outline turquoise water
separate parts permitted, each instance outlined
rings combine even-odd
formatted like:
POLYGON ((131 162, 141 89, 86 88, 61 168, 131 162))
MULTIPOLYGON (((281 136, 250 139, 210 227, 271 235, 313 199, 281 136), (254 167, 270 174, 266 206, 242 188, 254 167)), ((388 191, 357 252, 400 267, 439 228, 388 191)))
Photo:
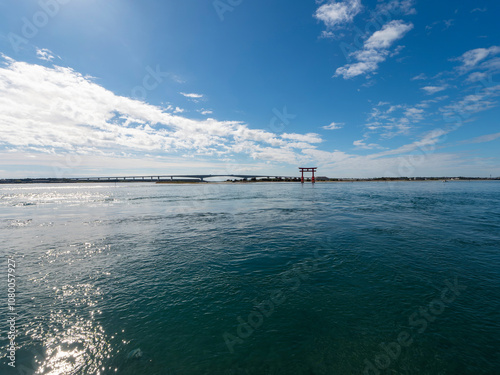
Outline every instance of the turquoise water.
MULTIPOLYGON (((6 319, 2 319, 0 374, 425 374, 500 374, 500 182, 374 182, 305 184, 285 183, 162 185, 148 184, 54 185, 0 185, 0 243, 2 250, 1 273, 7 275, 7 253, 16 260, 17 313, 16 370, 7 366, 6 319)), ((1 294, 7 296, 7 277, 2 276, 1 294)), ((0 316, 7 316, 7 302, 0 304, 0 316)))

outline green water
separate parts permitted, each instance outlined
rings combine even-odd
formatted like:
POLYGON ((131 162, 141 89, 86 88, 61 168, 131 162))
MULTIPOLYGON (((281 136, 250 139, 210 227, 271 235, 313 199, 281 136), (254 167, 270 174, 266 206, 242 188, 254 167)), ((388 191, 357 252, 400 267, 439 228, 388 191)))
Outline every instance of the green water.
MULTIPOLYGON (((6 318, 2 321, 0 374, 419 374, 500 374, 500 182, 421 182, 304 184, 286 183, 165 185, 0 185, 0 241, 2 252, 1 273, 7 274, 7 254, 16 260, 16 326, 18 330, 15 370, 7 365, 6 318)), ((0 316, 7 317, 7 302, 0 304, 0 316)), ((0 293, 7 295, 6 275, 0 293)))

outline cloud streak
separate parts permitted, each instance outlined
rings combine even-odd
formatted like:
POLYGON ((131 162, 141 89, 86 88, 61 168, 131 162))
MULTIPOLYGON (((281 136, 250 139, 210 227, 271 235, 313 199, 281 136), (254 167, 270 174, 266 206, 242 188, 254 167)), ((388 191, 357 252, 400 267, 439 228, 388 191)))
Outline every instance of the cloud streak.
POLYGON ((362 49, 351 53, 350 56, 354 58, 357 62, 338 68, 334 76, 337 77, 341 76, 345 79, 349 79, 361 75, 371 73, 377 70, 380 63, 384 62, 390 54, 389 48, 398 40, 404 37, 413 27, 412 23, 407 24, 400 20, 394 20, 384 25, 382 29, 375 32, 365 41, 362 49))
POLYGON ((493 141, 500 138, 500 131, 499 133, 495 133, 481 136, 468 140, 467 140, 462 143, 484 143, 493 141))

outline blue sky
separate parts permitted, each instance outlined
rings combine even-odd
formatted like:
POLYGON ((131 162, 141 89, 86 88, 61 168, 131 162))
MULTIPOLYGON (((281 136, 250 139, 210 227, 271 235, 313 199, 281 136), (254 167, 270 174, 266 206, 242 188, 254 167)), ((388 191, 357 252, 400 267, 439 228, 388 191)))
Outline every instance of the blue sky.
POLYGON ((500 38, 497 22, 500 6, 496 1, 345 0, 341 1, 183 0, 159 1, 103 0, 54 0, 28 1, 0 0, 0 177, 79 176, 188 173, 242 173, 298 175, 298 166, 318 166, 320 175, 335 177, 417 176, 500 176, 499 152, 500 38))

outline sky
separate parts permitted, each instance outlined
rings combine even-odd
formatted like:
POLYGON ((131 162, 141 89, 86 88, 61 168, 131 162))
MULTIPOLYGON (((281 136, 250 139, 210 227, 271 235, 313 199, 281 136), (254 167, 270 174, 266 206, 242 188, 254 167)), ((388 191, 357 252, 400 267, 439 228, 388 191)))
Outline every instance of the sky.
POLYGON ((389 0, 298 1, 270 0, 0 0, 0 178, 192 174, 267 174, 299 176, 298 167, 318 167, 318 175, 331 177, 500 176, 500 32, 498 28, 499 2, 492 0, 457 1, 389 0))

